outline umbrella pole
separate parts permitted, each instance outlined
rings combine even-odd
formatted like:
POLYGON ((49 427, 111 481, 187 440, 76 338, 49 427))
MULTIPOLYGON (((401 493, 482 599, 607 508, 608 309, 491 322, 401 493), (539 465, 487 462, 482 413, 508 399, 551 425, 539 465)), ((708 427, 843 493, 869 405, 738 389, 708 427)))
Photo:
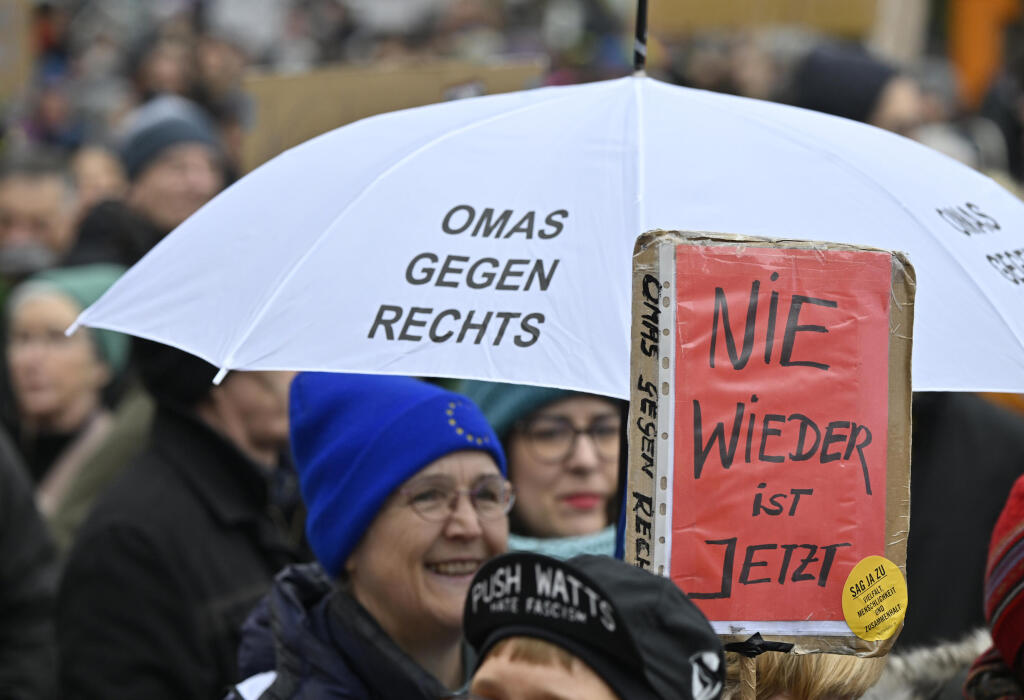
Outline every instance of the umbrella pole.
POLYGON ((647 0, 637 0, 637 9, 635 33, 634 54, 634 69, 636 74, 644 74, 645 68, 647 49, 647 8, 648 4, 647 0))

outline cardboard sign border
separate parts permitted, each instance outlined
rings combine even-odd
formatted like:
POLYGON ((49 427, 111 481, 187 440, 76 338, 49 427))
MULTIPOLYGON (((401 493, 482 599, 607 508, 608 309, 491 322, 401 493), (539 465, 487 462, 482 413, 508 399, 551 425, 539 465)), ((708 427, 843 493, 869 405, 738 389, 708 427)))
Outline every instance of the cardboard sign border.
POLYGON ((657 28, 658 36, 675 38, 698 32, 752 27, 774 26, 784 24, 804 25, 829 34, 851 37, 863 37, 869 35, 875 26, 881 11, 876 0, 761 0, 754 2, 748 0, 727 0, 711 3, 694 0, 675 0, 671 2, 652 2, 650 9, 650 27, 657 28))
MULTIPOLYGON (((634 248, 630 378, 631 394, 627 440, 628 457, 625 561, 666 576, 666 553, 671 546, 668 519, 671 508, 672 478, 672 454, 674 331, 675 248, 679 245, 746 246, 770 248, 871 251, 891 254, 892 292, 890 311, 886 542, 884 556, 895 563, 906 576, 906 545, 910 519, 911 365, 913 317, 916 280, 914 269, 904 254, 875 248, 826 242, 765 238, 712 232, 655 230, 639 235, 634 248), (653 410, 649 391, 642 391, 645 382, 656 382, 658 403, 653 410), (659 299, 651 303, 651 274, 658 281, 659 299), (643 468, 654 456, 653 475, 649 476, 643 468), (650 441, 650 423, 656 425, 654 450, 650 441), (659 340, 656 351, 652 352, 653 334, 659 340)), ((849 634, 786 635, 762 634, 766 639, 791 643, 796 653, 829 652, 871 657, 885 655, 899 635, 874 643, 849 634)), ((744 641, 750 634, 720 634, 723 643, 744 641)))

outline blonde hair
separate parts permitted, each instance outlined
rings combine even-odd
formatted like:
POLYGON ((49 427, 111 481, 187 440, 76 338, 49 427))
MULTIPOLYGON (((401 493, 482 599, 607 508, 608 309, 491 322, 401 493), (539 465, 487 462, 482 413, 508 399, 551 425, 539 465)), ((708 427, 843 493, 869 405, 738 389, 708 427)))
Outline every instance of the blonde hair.
POLYGON ((561 647, 542 639, 522 636, 513 636, 501 640, 489 650, 487 656, 506 656, 509 660, 522 662, 535 665, 556 665, 561 666, 567 670, 572 670, 574 664, 582 662, 574 655, 561 647))
MULTIPOLYGON (((878 680, 886 664, 886 657, 864 658, 850 655, 830 654, 800 654, 767 652, 757 656, 756 700, 767 700, 780 693, 786 693, 794 700, 815 700, 826 696, 854 700, 864 695, 878 680)), ((731 652, 726 654, 726 688, 722 699, 738 698, 740 656, 731 652)))

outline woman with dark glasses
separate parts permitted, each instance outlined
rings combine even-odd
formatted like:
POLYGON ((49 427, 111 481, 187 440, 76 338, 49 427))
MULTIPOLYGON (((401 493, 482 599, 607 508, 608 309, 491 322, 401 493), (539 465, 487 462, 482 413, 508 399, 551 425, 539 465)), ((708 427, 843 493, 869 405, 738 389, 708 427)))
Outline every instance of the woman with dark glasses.
POLYGON ((509 477, 516 491, 516 501, 510 520, 512 532, 509 541, 510 551, 529 551, 565 558, 580 554, 614 554, 614 525, 618 507, 619 461, 622 403, 602 396, 531 386, 465 381, 458 388, 478 404, 502 441, 509 461, 509 477))

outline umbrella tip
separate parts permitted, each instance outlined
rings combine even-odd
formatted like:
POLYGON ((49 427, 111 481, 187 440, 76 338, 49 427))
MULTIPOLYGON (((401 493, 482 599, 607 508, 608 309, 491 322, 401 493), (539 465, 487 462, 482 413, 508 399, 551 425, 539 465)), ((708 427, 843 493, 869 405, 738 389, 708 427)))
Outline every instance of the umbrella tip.
POLYGON ((221 367, 213 379, 213 385, 220 385, 223 380, 227 374, 229 370, 227 368, 221 367))
POLYGON ((77 318, 64 332, 65 336, 68 337, 72 336, 81 326, 80 322, 77 318))

